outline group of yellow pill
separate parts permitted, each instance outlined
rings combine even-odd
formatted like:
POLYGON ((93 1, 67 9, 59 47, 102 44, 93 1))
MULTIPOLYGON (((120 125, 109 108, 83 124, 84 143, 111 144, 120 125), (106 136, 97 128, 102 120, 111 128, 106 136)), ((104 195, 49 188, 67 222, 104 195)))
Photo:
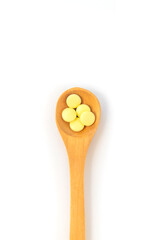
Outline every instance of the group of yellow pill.
POLYGON ((70 127, 72 131, 78 132, 82 130, 86 126, 91 126, 95 121, 95 116, 93 112, 91 112, 91 110, 89 106, 85 104, 81 104, 81 99, 79 95, 75 94, 72 94, 67 97, 66 102, 68 107, 63 110, 62 112, 62 116, 63 120, 70 123, 70 127))

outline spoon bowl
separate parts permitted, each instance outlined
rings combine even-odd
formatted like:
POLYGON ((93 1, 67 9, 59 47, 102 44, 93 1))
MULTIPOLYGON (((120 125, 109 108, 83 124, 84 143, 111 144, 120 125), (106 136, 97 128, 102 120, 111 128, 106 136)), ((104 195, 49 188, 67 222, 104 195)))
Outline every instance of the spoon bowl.
POLYGON ((100 104, 98 100, 94 94, 87 90, 82 88, 75 87, 67 90, 59 97, 56 108, 56 120, 57 126, 61 134, 61 132, 63 132, 68 135, 71 136, 79 137, 83 137, 86 135, 95 133, 96 130, 100 119, 100 112, 101 114, 100 104), (70 129, 69 124, 62 119, 62 111, 67 107, 66 100, 66 98, 71 94, 76 94, 80 96, 83 104, 86 104, 90 106, 91 110, 95 115, 96 118, 94 124, 89 127, 85 127, 82 131, 78 132, 75 132, 70 129))
POLYGON ((69 89, 62 94, 58 100, 56 107, 56 123, 67 150, 69 160, 70 174, 70 240, 85 240, 85 222, 84 199, 84 172, 85 160, 89 145, 95 133, 99 123, 101 111, 99 102, 95 95, 89 91, 85 89, 76 87, 78 88, 73 88, 69 89), (95 120, 94 124, 89 127, 85 127, 81 132, 75 132, 70 129, 69 124, 62 119, 62 111, 67 107, 66 102, 66 98, 71 94, 76 94, 80 96, 83 104, 86 104, 90 106, 91 110, 95 115, 95 120))

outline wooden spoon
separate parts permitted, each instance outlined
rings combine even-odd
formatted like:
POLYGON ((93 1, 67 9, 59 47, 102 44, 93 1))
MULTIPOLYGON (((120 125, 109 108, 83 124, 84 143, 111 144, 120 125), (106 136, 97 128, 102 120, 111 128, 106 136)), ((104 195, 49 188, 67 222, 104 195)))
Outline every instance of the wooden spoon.
POLYGON ((96 131, 99 122, 101 111, 99 102, 95 95, 89 91, 85 89, 79 88, 71 88, 66 91, 62 94, 58 100, 56 108, 56 123, 63 140, 66 147, 69 159, 70 173, 71 196, 70 199, 71 204, 70 209, 70 240, 85 240, 85 225, 84 202, 84 172, 85 160, 89 145, 96 131), (74 132, 70 129, 69 124, 65 122, 62 118, 62 113, 63 109, 67 107, 66 103, 66 99, 69 95, 74 93, 79 95, 82 99, 82 103, 86 104, 90 106, 92 111, 96 117, 95 123, 91 127, 86 127, 80 132, 74 132))

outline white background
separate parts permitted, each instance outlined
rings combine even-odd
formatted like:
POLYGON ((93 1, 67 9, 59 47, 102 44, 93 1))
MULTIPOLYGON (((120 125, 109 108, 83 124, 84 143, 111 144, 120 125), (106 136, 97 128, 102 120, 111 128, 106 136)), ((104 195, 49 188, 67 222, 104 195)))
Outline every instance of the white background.
POLYGON ((86 161, 85 174, 86 240, 157 240, 157 234, 157 4, 156 0, 106 0, 78 1, 48 0, 42 1, 32 0, 22 1, 1 0, 0 5, 0 240, 69 240, 69 177, 68 160, 64 146, 55 124, 55 108, 57 99, 64 90, 76 86, 86 88, 94 92, 100 101, 102 109, 102 116, 99 127, 90 147, 86 161))

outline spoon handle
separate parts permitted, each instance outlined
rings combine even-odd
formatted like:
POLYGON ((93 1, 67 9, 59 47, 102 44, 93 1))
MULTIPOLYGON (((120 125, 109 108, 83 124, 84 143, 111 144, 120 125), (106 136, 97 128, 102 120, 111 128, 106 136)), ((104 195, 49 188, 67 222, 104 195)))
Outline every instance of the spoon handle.
POLYGON ((71 170, 70 177, 71 190, 71 194, 70 199, 71 197, 70 204, 70 240, 85 240, 85 219, 84 200, 84 179, 83 174, 78 176, 72 171, 71 170))
POLYGON ((85 219, 84 198, 84 169, 86 154, 88 149, 89 141, 85 141, 85 140, 80 138, 80 139, 76 138, 69 142, 67 149, 68 154, 69 158, 70 174, 70 189, 71 195, 70 200, 71 198, 70 207, 70 240, 85 240, 85 219))

